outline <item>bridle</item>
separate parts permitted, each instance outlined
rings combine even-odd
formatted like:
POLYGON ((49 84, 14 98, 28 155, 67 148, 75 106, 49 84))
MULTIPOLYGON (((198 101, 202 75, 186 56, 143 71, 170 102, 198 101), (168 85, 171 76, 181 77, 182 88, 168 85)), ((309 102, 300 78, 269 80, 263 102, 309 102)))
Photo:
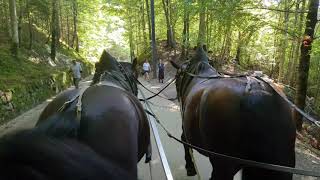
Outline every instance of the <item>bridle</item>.
POLYGON ((111 77, 116 80, 116 81, 122 85, 124 85, 123 82, 126 82, 127 85, 129 85, 130 90, 133 94, 137 95, 138 94, 138 90, 136 84, 133 82, 135 78, 134 77, 133 73, 128 74, 127 70, 123 66, 120 62, 116 61, 117 63, 118 69, 119 67, 120 72, 113 70, 106 70, 101 73, 101 77, 104 74, 111 77), (121 75, 125 78, 123 79, 122 77, 121 79, 121 75))

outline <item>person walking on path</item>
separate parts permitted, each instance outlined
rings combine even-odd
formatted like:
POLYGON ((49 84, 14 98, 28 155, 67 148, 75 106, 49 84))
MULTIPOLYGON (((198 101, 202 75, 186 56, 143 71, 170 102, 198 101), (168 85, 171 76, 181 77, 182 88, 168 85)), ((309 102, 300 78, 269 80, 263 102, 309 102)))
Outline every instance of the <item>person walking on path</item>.
POLYGON ((145 60, 145 62, 143 64, 143 69, 144 79, 149 81, 150 79, 149 78, 149 74, 151 70, 151 67, 147 60, 145 60))
POLYGON ((158 75, 159 83, 163 83, 164 77, 164 64, 160 58, 160 60, 158 66, 158 75))
POLYGON ((72 63, 71 70, 73 74, 73 82, 75 86, 75 88, 77 88, 78 90, 79 86, 79 82, 81 78, 82 68, 80 64, 80 63, 75 60, 73 60, 72 63))

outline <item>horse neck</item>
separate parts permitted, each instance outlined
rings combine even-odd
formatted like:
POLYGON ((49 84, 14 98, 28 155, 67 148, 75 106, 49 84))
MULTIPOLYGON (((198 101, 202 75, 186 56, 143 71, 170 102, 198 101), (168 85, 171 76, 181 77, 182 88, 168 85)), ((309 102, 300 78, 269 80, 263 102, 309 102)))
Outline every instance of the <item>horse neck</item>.
POLYGON ((120 72, 112 71, 110 72, 106 72, 104 73, 108 73, 103 75, 100 82, 102 84, 112 84, 119 87, 136 95, 137 95, 137 89, 134 83, 128 81, 133 81, 129 78, 131 77, 128 77, 129 79, 122 73, 120 72))
MULTIPOLYGON (((181 84, 180 85, 180 95, 183 101, 184 101, 184 99, 192 88, 194 86, 201 83, 207 79, 202 78, 192 77, 188 75, 185 75, 182 80, 181 84)), ((218 73, 212 66, 207 63, 209 62, 200 62, 196 64, 195 63, 194 67, 191 67, 191 69, 190 73, 201 76, 205 77, 209 77, 218 75, 218 73), (202 66, 204 67, 199 67, 202 66)))

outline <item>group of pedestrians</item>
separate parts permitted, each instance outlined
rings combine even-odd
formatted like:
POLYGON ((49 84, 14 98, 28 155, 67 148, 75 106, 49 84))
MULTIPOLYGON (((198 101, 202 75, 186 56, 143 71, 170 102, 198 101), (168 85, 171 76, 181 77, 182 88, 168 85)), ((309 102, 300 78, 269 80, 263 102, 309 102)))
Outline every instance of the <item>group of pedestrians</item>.
MULTIPOLYGON (((81 64, 75 60, 73 60, 70 69, 71 74, 72 72, 73 82, 75 88, 79 88, 79 83, 81 79, 82 69, 81 64)), ((148 81, 150 80, 150 76, 149 75, 151 71, 152 71, 151 66, 148 61, 149 60, 145 60, 142 67, 144 79, 148 81)), ((157 64, 158 76, 159 83, 164 83, 164 72, 165 68, 164 64, 160 58, 158 65, 157 64)))
MULTIPOLYGON (((148 61, 149 60, 145 60, 142 67, 143 71, 144 79, 148 81, 150 80, 149 74, 151 71, 151 66, 148 61)), ((160 58, 158 65, 157 64, 158 72, 158 77, 159 83, 163 83, 164 77, 164 64, 160 58)))

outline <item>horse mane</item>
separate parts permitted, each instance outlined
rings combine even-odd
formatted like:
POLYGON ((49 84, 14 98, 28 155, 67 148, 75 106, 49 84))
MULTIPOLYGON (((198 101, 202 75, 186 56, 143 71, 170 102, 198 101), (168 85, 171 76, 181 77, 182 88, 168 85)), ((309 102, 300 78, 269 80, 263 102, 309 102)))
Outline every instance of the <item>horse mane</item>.
POLYGON ((206 52, 204 51, 203 47, 198 47, 194 56, 192 57, 191 62, 192 63, 201 62, 199 61, 204 62, 205 62, 209 63, 209 59, 206 52))
POLYGON ((104 50, 100 58, 100 62, 103 64, 104 70, 111 71, 111 70, 115 70, 120 71, 120 69, 118 65, 118 61, 110 54, 105 50, 104 50))
POLYGON ((128 91, 129 91, 136 95, 138 94, 137 87, 136 83, 135 82, 134 73, 132 69, 132 64, 128 62, 118 62, 117 60, 104 50, 102 54, 98 63, 96 63, 96 71, 93 78, 91 85, 97 84, 98 82, 105 81, 111 81, 119 85, 128 91))
POLYGON ((212 73, 217 73, 217 71, 210 65, 209 61, 209 57, 208 57, 206 52, 204 51, 203 47, 198 47, 195 54, 190 61, 189 65, 188 66, 188 72, 195 74, 199 74, 199 73, 209 69, 210 70, 212 70, 212 73))
POLYGON ((94 75, 92 84, 91 85, 98 83, 100 81, 100 77, 101 75, 104 71, 108 71, 115 70, 120 71, 120 70, 117 63, 118 63, 116 59, 112 56, 105 50, 103 50, 103 52, 99 60, 100 61, 96 63, 95 66, 96 71, 94 75))
MULTIPOLYGON (((217 73, 216 69, 213 68, 209 63, 209 59, 206 52, 204 51, 203 47, 198 47, 196 50, 196 52, 189 62, 187 63, 185 68, 184 71, 196 75, 200 75, 198 74, 204 73, 204 76, 208 76, 216 75, 217 73)), ((187 90, 189 86, 189 85, 194 78, 194 77, 191 76, 185 73, 177 85, 177 92, 180 96, 186 92, 187 90)))
POLYGON ((4 180, 21 179, 46 180, 58 179, 63 180, 92 179, 98 180, 109 179, 135 179, 135 178, 109 161, 100 157, 97 153, 87 146, 73 139, 67 138, 59 138, 45 134, 41 132, 33 130, 25 130, 4 136, 0 140, 0 169, 1 167, 0 179, 4 180))

